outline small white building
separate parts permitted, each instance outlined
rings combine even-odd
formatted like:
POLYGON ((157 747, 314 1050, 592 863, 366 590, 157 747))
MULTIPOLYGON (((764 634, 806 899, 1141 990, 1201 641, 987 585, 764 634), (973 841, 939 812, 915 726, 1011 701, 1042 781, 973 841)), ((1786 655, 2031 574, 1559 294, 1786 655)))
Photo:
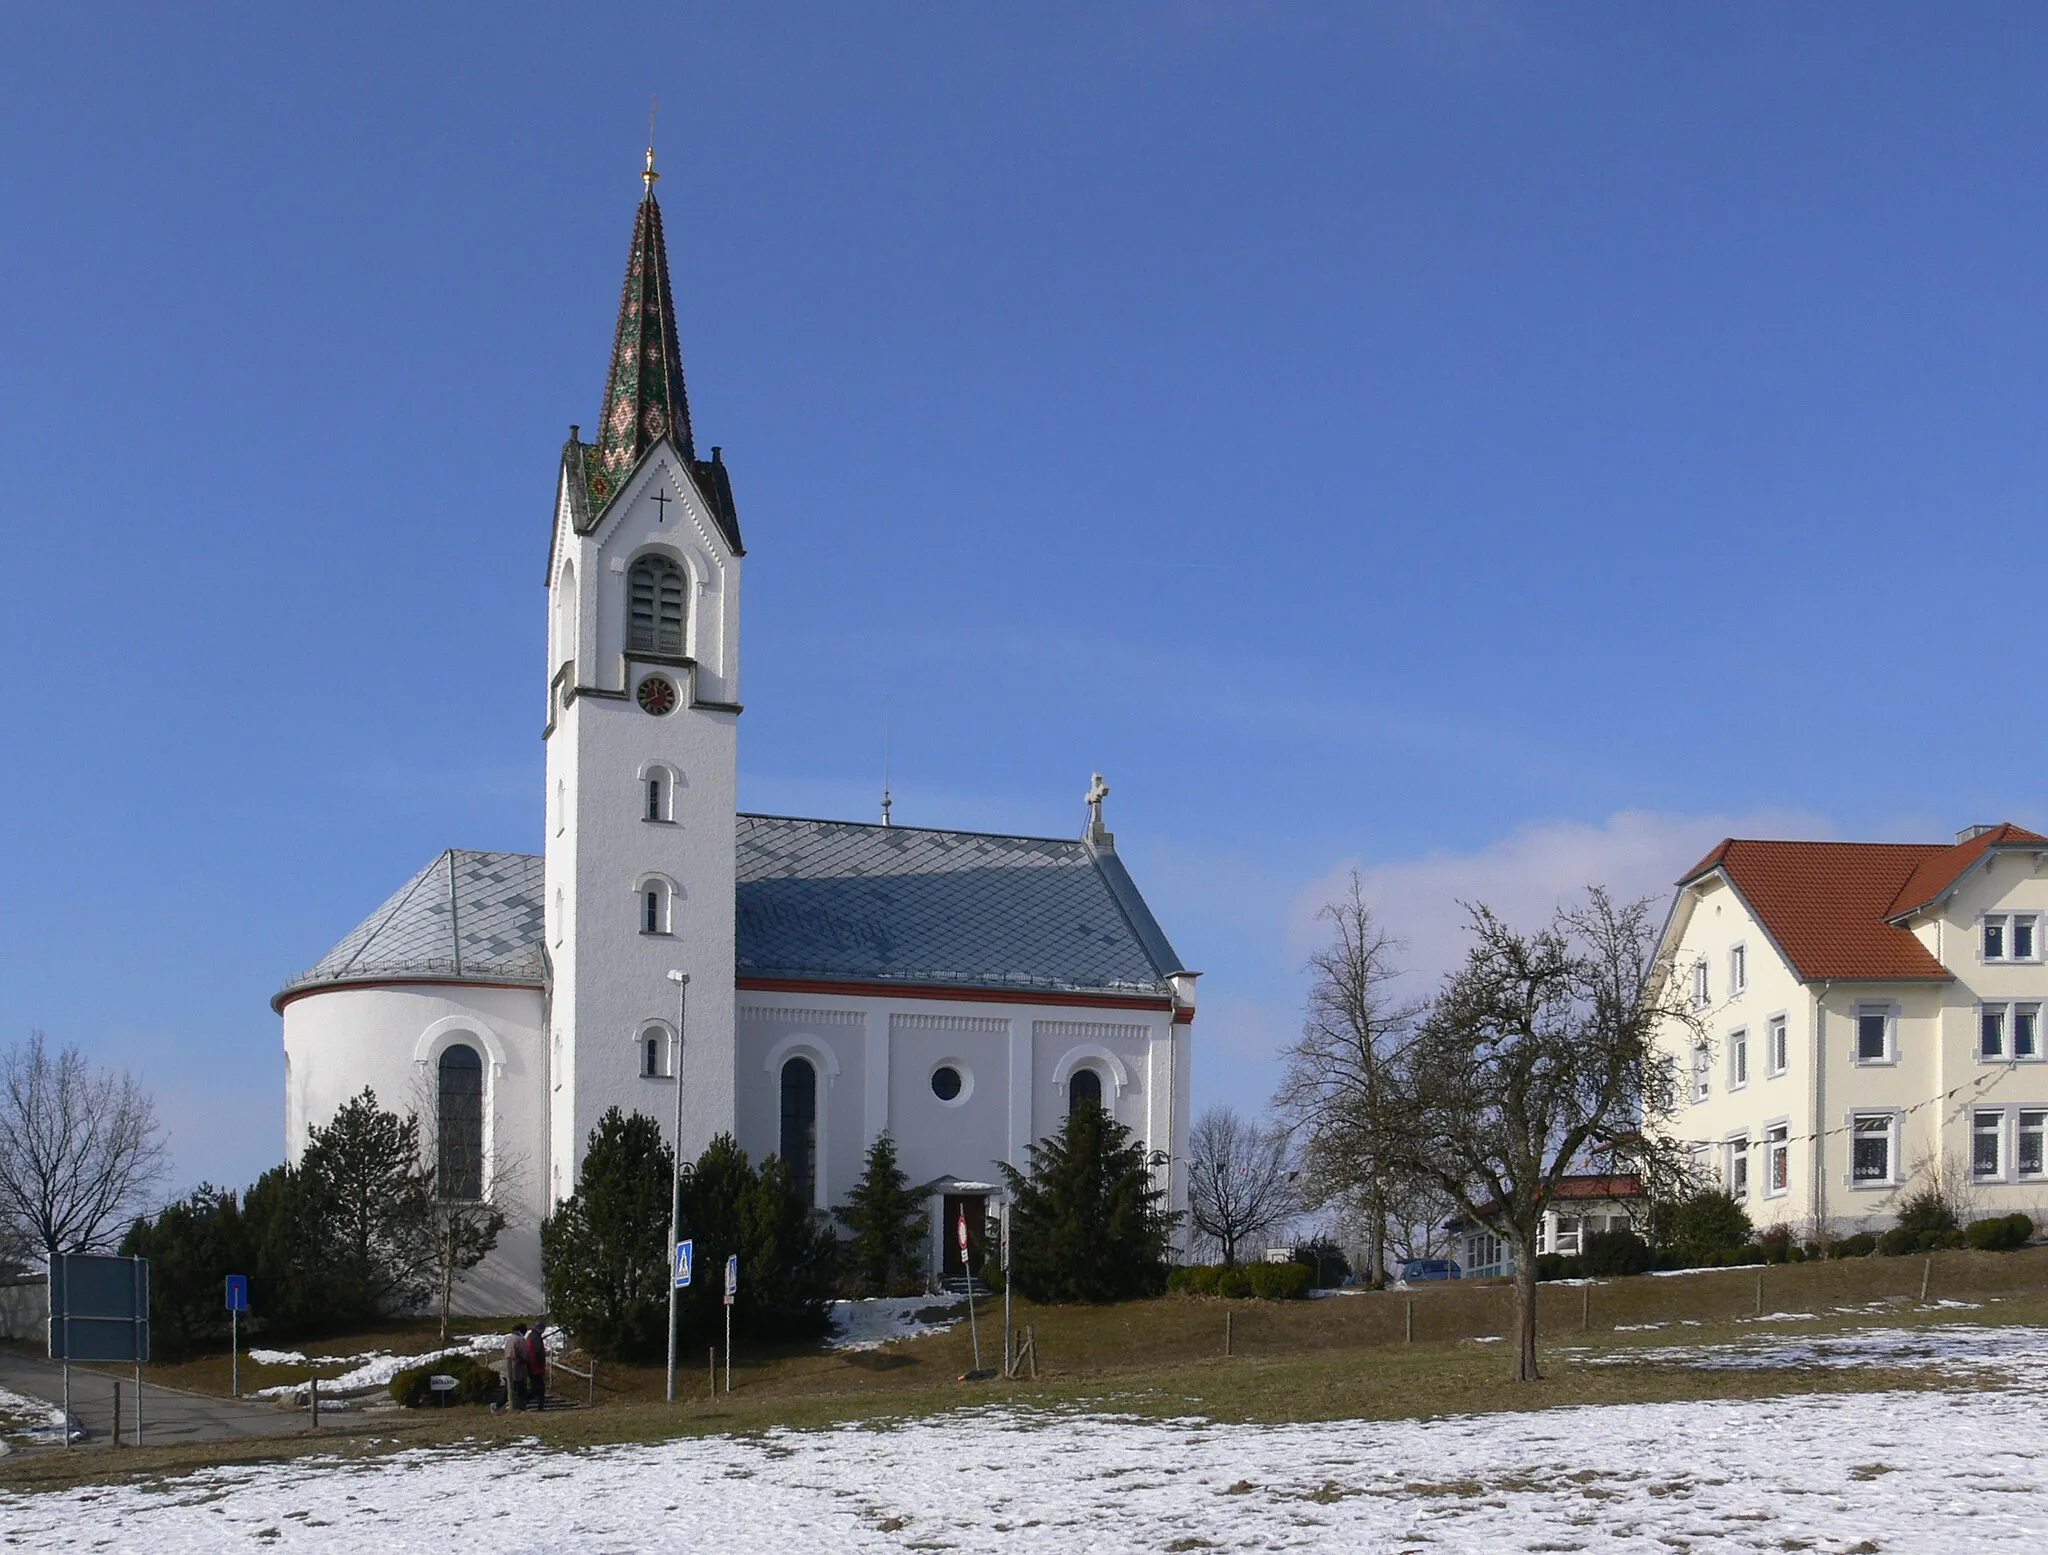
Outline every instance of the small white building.
POLYGON ((1685 1079, 1685 1106, 1670 1126, 1759 1226, 1838 1234, 1887 1227, 1912 1183, 1938 1178, 1983 1216, 2048 1205, 2048 1053, 2040 1023, 2048 988, 2042 934, 2048 915, 2048 839, 2014 825, 1969 826, 1950 844, 1725 840, 1683 877, 1662 941, 1705 1036, 1673 1023, 1662 1036, 1685 1079))
POLYGON ((1083 835, 1070 840, 892 826, 877 824, 739 814, 736 805, 742 541, 723 451, 696 457, 650 151, 596 441, 573 428, 560 460, 549 554, 542 854, 444 851, 273 1000, 284 1021, 287 1157, 298 1159, 309 1131, 367 1085, 387 1108, 419 1111, 437 1131, 442 1192, 504 1191, 521 1214, 462 1296, 470 1312, 530 1312, 540 1307, 538 1222, 573 1191, 588 1132, 609 1107, 653 1115, 673 1137, 680 1079, 685 1155, 727 1131, 755 1158, 778 1153, 821 1211, 842 1201, 876 1136, 892 1133, 905 1170, 934 1194, 933 1272, 948 1273, 959 1255, 940 1231, 965 1210, 977 1234, 995 1183, 1083 1097, 1099 1101, 1164 1160, 1159 1181, 1182 1209, 1195 974, 1181 964, 1118 856, 1101 811, 1108 787, 1095 778, 1083 835))

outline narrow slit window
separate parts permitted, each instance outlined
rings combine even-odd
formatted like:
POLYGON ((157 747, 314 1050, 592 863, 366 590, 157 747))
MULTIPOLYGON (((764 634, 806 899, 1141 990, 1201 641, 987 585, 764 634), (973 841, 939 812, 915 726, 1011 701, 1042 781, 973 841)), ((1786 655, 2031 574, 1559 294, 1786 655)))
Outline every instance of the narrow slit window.
POLYGON ((656 776, 648 779, 646 785, 646 805, 645 818, 649 821, 659 822, 665 819, 664 804, 664 786, 660 777, 656 776))
POLYGON ((1776 1017, 1769 1023, 1767 1040, 1769 1070, 1772 1075, 1783 1075, 1789 1068, 1788 1022, 1784 1017, 1776 1017))
POLYGON ((643 1074, 648 1077, 661 1077, 660 1040, 657 1035, 648 1035, 645 1040, 645 1050, 643 1074))
POLYGON ((646 887, 642 894, 643 915, 642 932, 649 934, 661 934, 667 932, 666 915, 666 893, 659 885, 646 887))

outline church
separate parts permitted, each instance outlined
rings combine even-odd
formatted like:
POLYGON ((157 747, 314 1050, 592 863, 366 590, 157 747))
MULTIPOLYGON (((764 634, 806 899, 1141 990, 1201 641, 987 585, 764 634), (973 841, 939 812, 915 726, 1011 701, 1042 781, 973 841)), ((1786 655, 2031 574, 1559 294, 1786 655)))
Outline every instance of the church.
POLYGON ((975 1228, 1003 1194, 998 1162, 1018 1166, 1079 1100, 1099 1101, 1152 1152, 1172 1207, 1185 1210, 1194 973, 1182 965, 1116 852, 1097 775, 1080 835, 1071 840, 890 825, 839 821, 745 814, 736 809, 742 539, 732 480, 719 446, 699 458, 686 396, 652 152, 648 152, 595 439, 573 427, 561 454, 549 544, 541 854, 447 849, 272 999, 283 1025, 287 1157, 366 1085, 386 1108, 423 1117, 443 1195, 492 1197, 512 1213, 497 1250, 465 1284, 461 1305, 474 1314, 540 1310, 539 1222, 574 1190, 587 1135, 609 1107, 653 1116, 689 1159, 726 1131, 755 1159, 777 1153, 820 1212, 843 1202, 877 1136, 892 1134, 905 1171, 932 1196, 931 1278, 957 1275, 959 1253, 943 1232, 964 1210, 975 1228))

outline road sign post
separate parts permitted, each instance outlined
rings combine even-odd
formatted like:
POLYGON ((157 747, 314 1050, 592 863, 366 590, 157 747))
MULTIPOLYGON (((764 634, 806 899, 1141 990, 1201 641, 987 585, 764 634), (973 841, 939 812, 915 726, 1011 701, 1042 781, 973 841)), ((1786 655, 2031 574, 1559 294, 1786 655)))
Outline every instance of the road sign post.
POLYGON ((726 1264, 724 1297, 726 1341, 725 1368, 725 1392, 729 1395, 732 1389, 731 1376, 732 1346, 732 1311, 739 1283, 739 1260, 737 1254, 728 1255, 726 1264))
POLYGON ((142 1438, 141 1369, 149 1354, 149 1268, 147 1259, 68 1252, 51 1258, 48 1284, 50 1357, 63 1363, 66 1445, 70 1439, 70 1365, 73 1360, 132 1362, 136 1368, 137 1402, 135 1431, 138 1445, 142 1438))
POLYGON ((231 1319, 231 1395, 239 1398, 239 1358, 238 1327, 239 1313, 248 1309, 248 1281, 245 1275, 227 1275, 225 1282, 225 1304, 231 1319))
POLYGON ((975 1313, 975 1303, 973 1287, 974 1275, 969 1255, 969 1232, 966 1210, 963 1202, 957 1218, 957 1238, 963 1272, 965 1276, 970 1313, 970 1326, 973 1350, 974 1372, 978 1379, 982 1371, 978 1339, 978 1324, 975 1313))
MULTIPOLYGON (((682 1066, 686 1029, 688 973, 671 969, 666 976, 678 986, 678 1012, 671 1053, 671 1080, 675 1087, 675 1132, 673 1142, 671 1215, 666 1245, 679 1252, 683 1134, 682 1066)), ((673 1405, 676 1397, 676 1382, 679 1304, 678 1291, 688 1280, 672 1278, 669 1289, 666 1400, 673 1405)))

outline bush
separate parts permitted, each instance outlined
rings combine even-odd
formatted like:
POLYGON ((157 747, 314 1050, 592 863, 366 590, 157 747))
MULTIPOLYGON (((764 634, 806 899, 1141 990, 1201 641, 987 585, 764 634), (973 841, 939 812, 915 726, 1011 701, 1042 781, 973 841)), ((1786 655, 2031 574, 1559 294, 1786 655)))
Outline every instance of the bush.
POLYGON ((394 1376, 390 1384, 391 1395, 402 1407, 415 1408, 436 1404, 444 1397, 452 1403, 479 1404, 491 1402, 502 1384, 497 1372, 471 1355, 457 1354, 441 1357, 424 1365, 401 1371, 394 1376), (430 1379, 437 1374, 456 1377, 457 1387, 449 1393, 437 1396, 430 1387, 430 1379))
POLYGON ((1828 1248, 1828 1257, 1838 1259, 1869 1256, 1877 1249, 1878 1238, 1872 1233, 1859 1233, 1854 1235, 1834 1241, 1828 1248))
POLYGON ((1157 1295, 1166 1287, 1169 1239, 1181 1216, 1169 1208, 1154 1176, 1155 1157, 1100 1106, 1074 1107, 1057 1133, 1027 1147, 1029 1174, 1001 1165, 1011 1196, 1011 1277, 1017 1292, 1036 1302, 1110 1302, 1157 1295))
POLYGON ((1978 1220, 1970 1223, 1965 1234, 1969 1246, 1983 1251, 2008 1251, 2024 1246, 2033 1236, 2035 1228, 2032 1219, 2024 1213, 2015 1212, 2009 1215, 1978 1220))
POLYGON ((1877 1250, 1881 1255, 1896 1256, 1935 1250, 1962 1245, 1963 1240, 1954 1210, 1938 1188, 1930 1185, 1916 1190, 1902 1202, 1895 1226, 1877 1239, 1877 1250))
POLYGON ((1166 1286, 1169 1292, 1194 1295, 1215 1295, 1222 1267, 1217 1265, 1190 1265, 1173 1268, 1169 1273, 1166 1286))
POLYGON ((1319 1236, 1294 1247, 1293 1260, 1310 1270, 1311 1286, 1328 1287, 1341 1286, 1352 1273, 1352 1268, 1342 1248, 1329 1237, 1319 1236))
POLYGON ((1261 1263, 1248 1266, 1251 1294, 1258 1298, 1272 1300, 1298 1300, 1306 1298, 1312 1283, 1312 1269, 1306 1264, 1291 1261, 1286 1263, 1261 1263))
POLYGON ((1216 1294, 1225 1298, 1242 1299, 1251 1297, 1254 1293, 1251 1278, 1246 1266, 1227 1266, 1219 1271, 1215 1288, 1216 1294))
POLYGON ((1666 1233, 1660 1239, 1668 1256, 1667 1267, 1713 1267, 1725 1263, 1727 1254, 1752 1242, 1752 1226, 1747 1214, 1728 1192, 1706 1189, 1678 1202, 1668 1212, 1666 1233))
POLYGON ((1651 1255, 1647 1244, 1630 1230, 1614 1230, 1593 1233, 1586 1238, 1582 1261, 1585 1273, 1591 1276, 1627 1276, 1645 1273, 1651 1267, 1651 1255))
POLYGON ((1758 1240, 1764 1261, 1771 1264, 1805 1261, 1814 1254, 1812 1249, 1795 1241, 1790 1226, 1780 1223, 1764 1231, 1758 1240))
POLYGON ((1581 1278, 1583 1270, 1582 1260, 1578 1257, 1551 1253, 1538 1254, 1536 1262, 1538 1282, 1581 1278))

